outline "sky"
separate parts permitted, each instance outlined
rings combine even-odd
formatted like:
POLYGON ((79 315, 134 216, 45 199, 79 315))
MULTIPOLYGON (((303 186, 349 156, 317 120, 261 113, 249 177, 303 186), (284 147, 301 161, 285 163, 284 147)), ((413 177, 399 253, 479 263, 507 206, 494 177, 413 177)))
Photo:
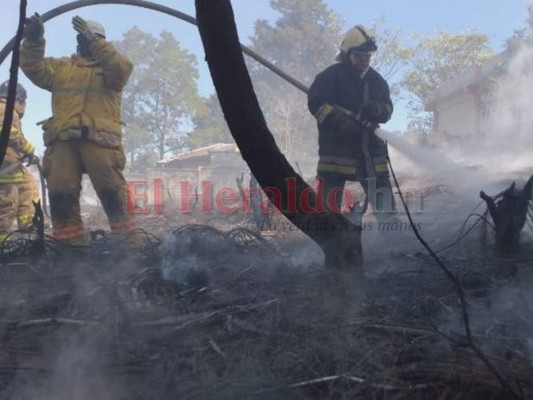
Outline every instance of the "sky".
MULTIPOLYGON (((419 0, 376 0, 363 2, 346 0, 325 0, 327 6, 344 17, 346 29, 356 24, 370 25, 384 17, 385 28, 393 30, 401 27, 407 40, 411 34, 429 34, 440 30, 455 34, 470 29, 489 36, 491 46, 495 52, 501 51, 505 39, 511 36, 514 30, 523 27, 527 16, 527 6, 532 0, 449 0, 445 1, 419 0)), ((200 39, 195 26, 172 17, 150 10, 124 5, 96 5, 72 11, 55 18, 45 24, 46 56, 68 56, 76 51, 75 34, 71 24, 72 17, 77 15, 103 23, 109 40, 120 40, 125 32, 136 25, 144 31, 157 35, 164 30, 172 32, 183 47, 196 55, 200 71, 199 87, 202 94, 207 95, 214 91, 204 58, 200 39)), ((50 117, 50 93, 35 87, 20 71, 19 80, 28 90, 27 112, 22 122, 25 134, 33 143, 41 154, 44 150, 41 129, 35 123, 50 117)), ((270 0, 232 0, 241 43, 249 45, 249 37, 253 35, 254 22, 258 19, 275 20, 277 15, 270 7, 270 0)), ((3 47, 15 33, 19 16, 19 0, 2 0, 2 23, 0 27, 1 46, 3 47)), ((64 0, 28 0, 27 14, 31 15, 35 12, 43 13, 70 1, 64 0)), ((194 0, 160 0, 155 2, 194 16, 194 0)), ((408 122, 405 111, 400 104, 396 109, 392 120, 383 127, 390 130, 404 130, 408 122)), ((9 57, 0 65, 0 81, 9 78, 9 57)), ((269 54, 262 54, 267 60, 269 54)))

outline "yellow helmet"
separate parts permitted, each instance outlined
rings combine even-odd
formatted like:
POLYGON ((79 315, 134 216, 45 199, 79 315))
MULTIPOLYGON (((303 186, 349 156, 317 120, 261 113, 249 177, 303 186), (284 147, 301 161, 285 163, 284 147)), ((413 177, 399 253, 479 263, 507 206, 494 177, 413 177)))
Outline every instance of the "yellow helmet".
POLYGON ((340 61, 342 58, 342 53, 347 54, 351 50, 359 51, 364 52, 372 52, 377 50, 377 46, 375 42, 375 39, 368 34, 366 28, 361 25, 357 25, 352 28, 346 32, 340 46, 341 53, 337 56, 336 60, 340 61))

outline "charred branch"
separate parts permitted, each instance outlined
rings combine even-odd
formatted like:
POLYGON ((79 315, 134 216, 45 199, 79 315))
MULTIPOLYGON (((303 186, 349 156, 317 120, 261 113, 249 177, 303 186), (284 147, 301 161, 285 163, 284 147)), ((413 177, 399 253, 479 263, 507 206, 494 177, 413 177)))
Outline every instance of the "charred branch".
POLYGON ((496 233, 496 246, 498 250, 507 253, 515 251, 518 246, 520 238, 520 234, 527 220, 529 204, 531 200, 532 196, 533 174, 522 189, 517 189, 515 181, 500 195, 494 198, 481 191, 480 196, 486 203, 490 214, 494 222, 496 233))

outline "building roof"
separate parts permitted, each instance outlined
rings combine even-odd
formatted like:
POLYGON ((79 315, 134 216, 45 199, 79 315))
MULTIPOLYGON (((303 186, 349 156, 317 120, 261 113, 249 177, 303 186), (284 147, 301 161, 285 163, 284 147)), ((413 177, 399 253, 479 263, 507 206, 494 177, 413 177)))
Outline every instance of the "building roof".
POLYGON ((212 153, 219 152, 238 153, 239 150, 236 144, 232 143, 219 143, 176 154, 156 162, 159 164, 165 164, 202 157, 207 156, 212 153))

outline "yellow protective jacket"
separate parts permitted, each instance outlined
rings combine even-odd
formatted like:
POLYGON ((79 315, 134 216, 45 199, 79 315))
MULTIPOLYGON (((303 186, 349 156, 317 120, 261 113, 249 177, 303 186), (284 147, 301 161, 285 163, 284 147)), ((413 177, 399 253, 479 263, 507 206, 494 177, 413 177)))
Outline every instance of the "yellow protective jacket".
POLYGON ((75 130, 84 127, 101 135, 114 136, 114 138, 108 138, 110 143, 119 142, 122 132, 120 119, 122 92, 131 74, 133 67, 131 62, 123 55, 118 52, 110 42, 100 38, 91 41, 90 48, 94 58, 87 58, 75 55, 69 58, 44 58, 45 38, 34 41, 26 39, 21 44, 20 66, 25 75, 36 85, 52 93, 52 108, 53 116, 43 124, 45 146, 60 140, 76 139, 75 130))
MULTIPOLYGON (((35 150, 33 145, 24 137, 22 133, 20 119, 18 114, 14 109, 13 114, 12 123, 8 145, 4 159, 0 168, 0 183, 20 183, 24 181, 24 174, 25 169, 22 164, 21 159, 25 156, 33 154, 35 150)), ((6 108, 6 103, 5 99, 0 99, 0 121, 3 122, 6 108)))

